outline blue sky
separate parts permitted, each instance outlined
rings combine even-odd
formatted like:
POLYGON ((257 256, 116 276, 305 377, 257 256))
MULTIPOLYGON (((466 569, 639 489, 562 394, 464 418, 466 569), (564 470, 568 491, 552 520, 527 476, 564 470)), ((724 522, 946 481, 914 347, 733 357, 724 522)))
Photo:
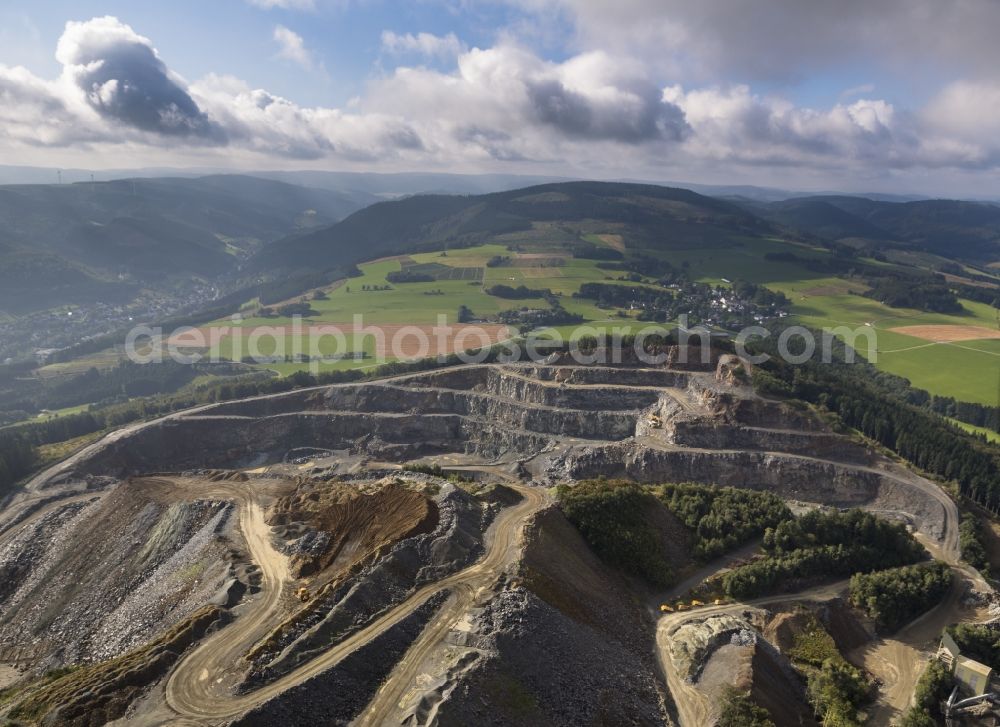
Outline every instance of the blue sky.
POLYGON ((266 168, 479 171, 768 184, 804 188, 877 189, 934 192, 994 189, 1000 156, 1000 53, 991 30, 1000 27, 1000 4, 989 0, 846 0, 840 2, 685 0, 231 0, 140 3, 111 0, 6 0, 0 17, 0 162, 52 166, 207 166, 239 169, 266 168))
POLYGON ((471 46, 491 46, 499 28, 508 27, 521 14, 508 5, 486 5, 461 11, 438 2, 321 2, 308 11, 292 8, 261 8, 243 0, 174 0, 168 3, 74 0, 35 2, 23 0, 6 0, 0 12, 3 42, 0 46, 0 64, 25 66, 45 77, 57 76, 61 69, 53 53, 67 21, 112 15, 131 25, 138 33, 150 37, 171 68, 191 80, 213 72, 237 76, 257 86, 309 105, 342 105, 363 91, 365 80, 380 70, 382 30, 400 33, 426 32, 441 36, 453 33, 471 46), (273 32, 278 23, 299 34, 326 71, 304 72, 295 64, 278 58, 273 32))

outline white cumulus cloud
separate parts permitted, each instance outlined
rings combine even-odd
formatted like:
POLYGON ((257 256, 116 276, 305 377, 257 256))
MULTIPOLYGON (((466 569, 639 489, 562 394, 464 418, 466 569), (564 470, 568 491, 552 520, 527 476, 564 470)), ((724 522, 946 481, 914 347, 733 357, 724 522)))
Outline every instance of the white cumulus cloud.
POLYGON ((315 0, 246 0, 252 5, 266 9, 278 8, 283 9, 310 10, 315 9, 315 0))
POLYGON ((307 69, 313 68, 314 64, 311 53, 306 49, 304 40, 301 35, 280 24, 274 28, 273 39, 279 45, 278 57, 291 61, 307 69))
MULTIPOLYGON (((114 17, 68 23, 55 53, 63 69, 55 79, 42 79, 25 68, 0 65, 0 155, 37 158, 40 149, 123 151, 137 155, 213 155, 217 158, 332 160, 393 168, 495 168, 499 165, 592 176, 672 176, 694 169, 821 169, 853 174, 883 170, 996 169, 1000 164, 1000 83, 989 80, 955 80, 940 89, 922 109, 904 109, 863 88, 826 107, 807 108, 776 95, 761 95, 745 84, 664 84, 662 71, 630 53, 602 49, 582 50, 554 62, 506 37, 486 48, 465 48, 455 36, 382 34, 383 50, 399 54, 403 64, 373 77, 347 108, 305 106, 234 77, 211 74, 190 84, 171 70, 150 40, 114 17), (404 54, 453 59, 447 70, 406 62, 404 54)), ((301 65, 316 64, 300 36, 282 25, 273 34, 283 56, 301 65)), ((633 0, 622 0, 625 14, 633 0)))
POLYGON ((386 52, 399 55, 411 53, 421 55, 426 57, 451 58, 458 56, 464 50, 464 46, 454 33, 449 33, 443 37, 426 32, 398 34, 390 30, 383 30, 381 37, 382 47, 386 52))

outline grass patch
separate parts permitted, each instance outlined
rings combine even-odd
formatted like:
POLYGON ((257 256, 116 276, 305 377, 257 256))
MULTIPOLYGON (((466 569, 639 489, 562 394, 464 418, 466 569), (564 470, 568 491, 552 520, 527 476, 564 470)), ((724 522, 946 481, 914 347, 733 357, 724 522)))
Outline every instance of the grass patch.
POLYGON ((67 458, 83 448, 97 441, 105 435, 109 430, 101 430, 58 443, 41 445, 37 448, 39 468, 43 468, 59 462, 67 458))
POLYGON ((807 617, 804 630, 795 635, 793 647, 788 652, 789 658, 800 665, 806 665, 817 668, 822 667, 823 663, 830 659, 836 660, 842 658, 834 640, 813 613, 809 613, 807 617))

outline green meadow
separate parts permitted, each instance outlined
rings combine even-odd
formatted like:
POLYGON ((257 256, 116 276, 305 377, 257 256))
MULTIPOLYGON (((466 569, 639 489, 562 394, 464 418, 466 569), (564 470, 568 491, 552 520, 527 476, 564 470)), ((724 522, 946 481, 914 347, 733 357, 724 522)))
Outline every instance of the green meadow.
MULTIPOLYGON (((873 360, 880 369, 908 378, 915 386, 960 400, 996 404, 1000 377, 1000 340, 979 340, 951 343, 935 343, 890 330, 909 325, 972 325, 996 329, 997 313, 988 305, 963 300, 964 315, 947 315, 892 308, 862 296, 863 284, 811 272, 796 262, 766 260, 767 252, 792 252, 800 258, 823 259, 831 254, 822 248, 777 239, 737 238, 726 249, 692 247, 649 252, 687 270, 692 279, 715 284, 742 278, 784 292, 792 302, 789 313, 806 326, 821 328, 847 327, 861 332, 857 346, 866 353, 868 332, 876 338, 873 360)), ((484 289, 496 284, 551 290, 559 295, 566 310, 583 315, 587 325, 598 331, 634 331, 644 324, 571 296, 585 283, 619 276, 597 267, 596 261, 566 257, 557 264, 525 264, 488 267, 486 262, 495 255, 510 255, 506 245, 496 244, 410 255, 405 264, 432 268, 479 269, 477 279, 451 278, 428 282, 388 284, 385 275, 403 268, 399 259, 384 259, 359 266, 362 275, 324 288, 326 299, 309 301, 315 314, 302 322, 307 325, 350 325, 359 314, 365 325, 403 325, 434 326, 442 315, 447 324, 456 324, 459 306, 465 306, 478 318, 490 318, 505 309, 545 306, 543 299, 507 300, 488 295, 484 289)), ((239 320, 221 319, 208 326, 233 326, 245 329, 274 329, 274 335, 262 337, 255 352, 272 356, 277 339, 287 352, 295 350, 296 339, 283 329, 292 325, 290 318, 263 318, 250 316, 239 320)), ((320 338, 314 350, 302 352, 326 356, 347 351, 376 355, 373 336, 352 334, 349 329, 342 342, 330 337, 320 338)), ((211 351, 219 357, 238 360, 249 353, 247 333, 236 350, 231 336, 224 336, 211 351)), ((374 366, 374 358, 325 361, 317 365, 320 371, 374 366)), ((269 363, 264 366, 285 375, 309 366, 301 363, 269 363)), ((577 326, 562 326, 544 333, 569 338, 577 326)), ((595 234, 591 242, 605 242, 595 234)))

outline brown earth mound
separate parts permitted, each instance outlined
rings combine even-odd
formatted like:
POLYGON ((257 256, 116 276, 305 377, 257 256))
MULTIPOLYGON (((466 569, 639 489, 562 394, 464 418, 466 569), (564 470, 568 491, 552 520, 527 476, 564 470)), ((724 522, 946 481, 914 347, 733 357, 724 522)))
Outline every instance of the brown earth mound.
POLYGON ((859 618, 858 613, 844 601, 839 598, 826 604, 819 614, 820 619, 842 653, 849 653, 871 641, 873 637, 859 618))
POLYGON ((805 611, 779 612, 768 623, 763 631, 765 638, 776 646, 783 652, 787 652, 794 648, 796 636, 805 631, 810 625, 814 623, 814 619, 811 614, 805 611))
POLYGON ((311 531, 327 534, 330 539, 323 545, 296 553, 291 558, 291 572, 296 577, 315 575, 329 570, 331 575, 348 569, 359 562, 367 560, 382 550, 405 538, 432 531, 438 522, 437 506, 426 495, 394 482, 370 493, 361 492, 355 487, 325 482, 303 482, 290 494, 279 498, 269 513, 268 525, 285 527, 285 537, 301 536, 311 531))

